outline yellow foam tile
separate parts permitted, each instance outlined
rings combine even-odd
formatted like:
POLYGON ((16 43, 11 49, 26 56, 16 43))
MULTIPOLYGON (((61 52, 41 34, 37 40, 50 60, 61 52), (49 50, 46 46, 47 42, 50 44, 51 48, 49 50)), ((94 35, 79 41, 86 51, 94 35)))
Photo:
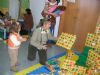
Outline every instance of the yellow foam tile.
POLYGON ((26 75, 26 73, 28 73, 42 66, 41 64, 37 64, 33 66, 32 66, 21 71, 14 74, 15 75, 26 75))

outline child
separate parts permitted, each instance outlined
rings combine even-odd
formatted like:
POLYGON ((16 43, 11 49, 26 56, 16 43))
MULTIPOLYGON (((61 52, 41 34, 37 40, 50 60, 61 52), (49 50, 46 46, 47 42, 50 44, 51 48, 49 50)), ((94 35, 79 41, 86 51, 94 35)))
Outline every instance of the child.
POLYGON ((20 26, 18 22, 14 22, 16 23, 12 23, 12 25, 10 29, 10 34, 8 40, 8 51, 10 58, 10 70, 15 72, 19 70, 16 69, 17 62, 18 64, 17 58, 18 54, 18 50, 22 41, 26 41, 26 39, 21 37, 19 34, 20 28, 20 26))
POLYGON ((52 26, 50 27, 50 31, 52 35, 54 35, 54 31, 56 22, 56 17, 57 17, 64 13, 64 12, 66 8, 66 7, 62 5, 63 6, 59 6, 57 1, 55 0, 47 0, 49 1, 45 3, 45 6, 42 12, 43 13, 41 13, 44 18, 48 18, 51 19, 52 21, 51 22, 52 26), (52 18, 50 18, 50 17, 51 17, 52 18))
POLYGON ((59 16, 64 13, 64 12, 66 8, 64 5, 58 5, 56 0, 49 0, 49 1, 45 3, 45 5, 44 9, 42 13, 43 15, 42 15, 44 18, 44 14, 45 15, 51 15, 55 17, 59 16))
POLYGON ((50 33, 49 29, 51 25, 51 21, 50 20, 46 20, 45 19, 41 20, 42 25, 41 23, 40 26, 41 27, 36 28, 34 31, 32 36, 30 40, 28 51, 28 60, 32 61, 36 59, 36 52, 38 52, 39 56, 39 62, 40 64, 45 65, 47 60, 47 41, 50 40, 55 40, 57 39, 53 37, 50 33))

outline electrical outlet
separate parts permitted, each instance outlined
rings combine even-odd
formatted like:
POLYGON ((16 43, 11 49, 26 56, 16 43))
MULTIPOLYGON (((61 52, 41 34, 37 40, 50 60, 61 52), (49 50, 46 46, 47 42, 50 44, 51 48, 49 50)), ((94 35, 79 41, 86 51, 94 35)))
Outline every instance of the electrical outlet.
POLYGON ((75 3, 75 0, 67 0, 68 2, 75 3))

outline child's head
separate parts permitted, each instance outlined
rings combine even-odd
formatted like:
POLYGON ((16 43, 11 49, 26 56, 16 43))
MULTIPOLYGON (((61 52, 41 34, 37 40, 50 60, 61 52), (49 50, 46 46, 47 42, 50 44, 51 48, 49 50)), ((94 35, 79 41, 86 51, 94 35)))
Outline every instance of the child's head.
POLYGON ((16 32, 14 33, 19 33, 21 28, 20 29, 20 24, 17 22, 13 22, 11 28, 10 26, 10 31, 11 33, 16 32))
POLYGON ((42 26, 44 30, 48 30, 51 26, 51 21, 48 19, 43 22, 43 26, 42 26))
POLYGON ((57 5, 57 1, 55 0, 49 0, 49 4, 50 6, 57 5))
POLYGON ((38 27, 43 27, 44 30, 48 30, 51 26, 51 22, 50 19, 41 19, 38 27))

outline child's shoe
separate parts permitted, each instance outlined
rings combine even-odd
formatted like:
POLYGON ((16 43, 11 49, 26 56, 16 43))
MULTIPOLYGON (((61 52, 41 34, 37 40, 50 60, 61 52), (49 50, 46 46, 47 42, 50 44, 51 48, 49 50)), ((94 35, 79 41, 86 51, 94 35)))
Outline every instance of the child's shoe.
POLYGON ((18 71, 15 66, 12 66, 10 69, 10 71, 17 72, 18 72, 18 71))

